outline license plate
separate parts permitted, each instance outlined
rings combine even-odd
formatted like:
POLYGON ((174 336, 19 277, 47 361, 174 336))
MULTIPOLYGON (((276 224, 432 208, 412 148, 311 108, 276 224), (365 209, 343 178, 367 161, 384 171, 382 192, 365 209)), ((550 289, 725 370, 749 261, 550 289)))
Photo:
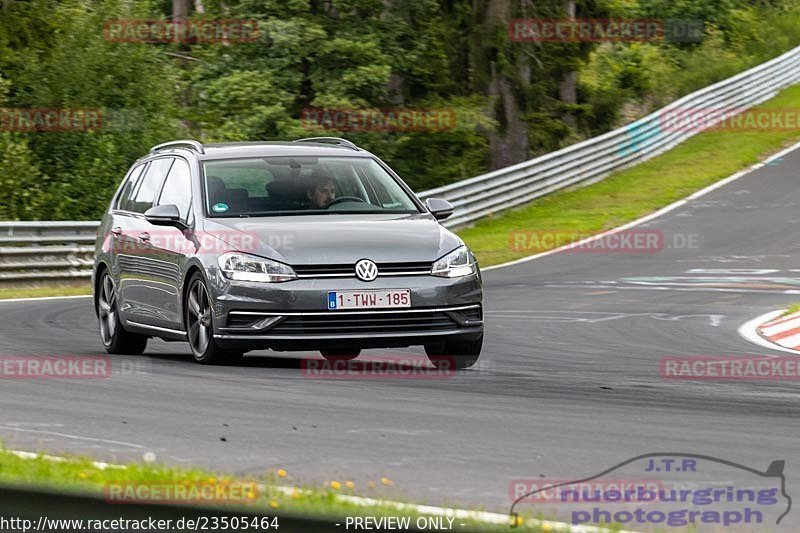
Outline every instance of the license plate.
POLYGON ((388 289, 384 290, 342 291, 332 291, 328 292, 328 310, 353 309, 392 308, 406 308, 411 307, 411 298, 409 289, 388 289))

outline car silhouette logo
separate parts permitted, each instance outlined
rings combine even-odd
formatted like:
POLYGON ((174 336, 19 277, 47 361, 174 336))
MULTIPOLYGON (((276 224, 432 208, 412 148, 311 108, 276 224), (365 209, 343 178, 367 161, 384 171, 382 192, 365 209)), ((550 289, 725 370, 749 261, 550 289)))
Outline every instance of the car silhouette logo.
POLYGON ((376 279, 378 275, 378 269, 376 264, 372 261, 368 259, 363 259, 356 262, 355 268, 356 276, 363 281, 372 281, 376 279))

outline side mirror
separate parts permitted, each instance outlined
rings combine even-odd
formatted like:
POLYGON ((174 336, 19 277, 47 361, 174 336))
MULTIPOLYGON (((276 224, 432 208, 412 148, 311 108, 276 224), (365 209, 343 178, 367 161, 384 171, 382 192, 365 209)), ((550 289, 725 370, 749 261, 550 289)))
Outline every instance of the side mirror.
POLYGON ((175 204, 166 204, 164 205, 155 206, 147 210, 144 214, 147 221, 154 225, 163 226, 174 226, 183 229, 185 226, 181 220, 179 209, 175 204))
POLYGON ((430 198, 425 201, 426 207, 437 220, 442 220, 447 218, 453 214, 454 206, 447 200, 436 198, 430 198))

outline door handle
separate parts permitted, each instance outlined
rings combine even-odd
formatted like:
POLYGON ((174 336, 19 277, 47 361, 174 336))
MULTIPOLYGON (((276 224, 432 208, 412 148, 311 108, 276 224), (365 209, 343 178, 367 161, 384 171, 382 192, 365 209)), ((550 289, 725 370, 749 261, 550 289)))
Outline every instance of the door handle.
POLYGON ((121 235, 122 233, 122 228, 118 226, 113 228, 112 227, 111 232, 112 234, 117 237, 121 235))
POLYGON ((150 234, 147 232, 143 232, 138 235, 140 241, 145 241, 145 242, 150 240, 150 234))

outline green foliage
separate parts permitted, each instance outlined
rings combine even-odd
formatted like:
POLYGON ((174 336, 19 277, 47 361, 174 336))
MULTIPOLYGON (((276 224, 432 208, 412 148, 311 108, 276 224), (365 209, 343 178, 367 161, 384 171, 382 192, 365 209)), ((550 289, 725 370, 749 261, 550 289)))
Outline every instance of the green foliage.
POLYGON ((3 70, 10 72, 11 87, 5 103, 9 108, 99 110, 103 118, 103 127, 89 131, 61 131, 16 133, 0 141, 5 148, 2 160, 2 190, 10 212, 0 214, 0 218, 35 218, 74 219, 97 218, 105 208, 125 170, 153 144, 180 134, 173 95, 177 71, 157 49, 142 45, 132 47, 106 41, 102 33, 104 21, 120 18, 140 18, 149 12, 126 2, 95 2, 88 6, 81 0, 70 0, 56 4, 40 0, 32 3, 12 2, 3 8, 4 16, 0 20, 0 35, 10 35, 14 30, 5 24, 28 18, 44 25, 25 36, 27 42, 5 49, 3 70))
POLYGON ((0 195, 3 199, 3 207, 0 211, 0 219, 20 219, 35 218, 37 214, 46 208, 44 201, 44 195, 40 185, 41 174, 34 161, 35 156, 28 146, 24 138, 7 133, 0 133, 0 195))
POLYGON ((509 40, 506 18, 565 18, 565 0, 518 2, 507 0, 203 0, 204 13, 190 16, 203 19, 251 19, 257 21, 260 35, 256 42, 186 43, 109 42, 103 35, 104 24, 121 19, 168 19, 172 2, 161 0, 6 0, 0 3, 0 105, 10 108, 97 109, 103 113, 103 127, 85 132, 0 132, 0 219, 95 219, 100 216, 124 173, 150 146, 174 138, 193 137, 205 141, 277 140, 318 134, 346 136, 382 157, 418 191, 487 172, 490 159, 490 137, 509 131, 504 109, 515 109, 528 134, 529 157, 552 150, 630 121, 669 101, 776 55, 800 43, 800 6, 793 0, 575 0, 578 18, 606 17, 703 19, 706 23, 706 36, 701 43, 596 44, 592 43, 522 43, 509 40), (457 118, 453 129, 408 131, 339 131, 311 127, 300 120, 304 108, 369 109, 412 108, 450 110, 457 118), (564 103, 560 94, 562 82, 570 72, 578 72, 577 103, 564 103), (496 79, 506 80, 512 102, 497 98, 496 79))
MULTIPOLYGON (((532 204, 482 219, 473 226, 458 232, 475 253, 482 267, 497 264, 545 251, 548 247, 515 246, 512 239, 520 233, 543 230, 566 239, 575 235, 588 236, 619 226, 653 212, 721 179, 756 163, 767 155, 796 142, 800 134, 787 129, 761 132, 721 129, 702 132, 669 151, 634 167, 622 170, 591 186, 567 189, 542 198, 532 204)), ((783 91, 773 99, 760 105, 758 109, 797 109, 800 105, 800 86, 794 86, 783 91)))
POLYGON ((687 0, 608 0, 609 11, 616 17, 702 20, 706 24, 703 39, 698 43, 675 43, 671 42, 616 44, 604 44, 597 47, 580 67, 580 93, 589 110, 584 123, 585 128, 596 134, 643 116, 677 98, 731 76, 774 57, 800 43, 800 5, 793 1, 778 0, 755 3, 743 0, 717 0, 709 1, 687 0))

